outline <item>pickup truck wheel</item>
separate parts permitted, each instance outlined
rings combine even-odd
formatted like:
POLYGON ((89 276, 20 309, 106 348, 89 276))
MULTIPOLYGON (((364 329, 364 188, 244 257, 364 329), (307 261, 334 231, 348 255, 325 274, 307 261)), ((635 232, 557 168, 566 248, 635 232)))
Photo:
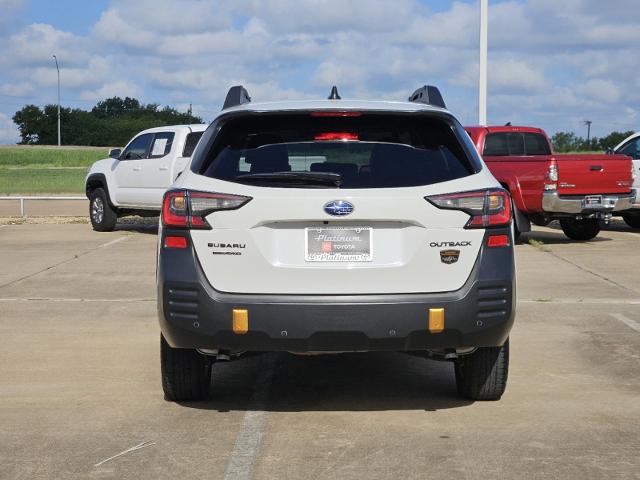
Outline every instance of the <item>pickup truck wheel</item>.
POLYGON ((171 348, 161 334, 161 370, 162 384, 165 400, 172 401, 205 400, 208 396, 211 376, 211 363, 206 356, 199 353, 195 350, 187 349, 171 348))
POLYGON ((508 338, 504 345, 497 347, 480 347, 474 353, 459 357, 454 363, 457 390, 460 395, 472 400, 499 400, 506 389, 509 360, 509 342, 508 338))
POLYGON ((638 214, 623 214, 622 217, 625 222, 629 226, 636 229, 640 229, 640 213, 638 214))
POLYGON ((566 236, 574 240, 582 240, 580 241, 590 240, 596 237, 600 231, 599 221, 596 219, 585 219, 561 218, 560 223, 561 227, 566 236))
POLYGON ((117 214, 109 205, 105 191, 101 188, 97 188, 91 192, 90 197, 89 217, 94 230, 102 232, 111 231, 114 229, 117 221, 117 214))

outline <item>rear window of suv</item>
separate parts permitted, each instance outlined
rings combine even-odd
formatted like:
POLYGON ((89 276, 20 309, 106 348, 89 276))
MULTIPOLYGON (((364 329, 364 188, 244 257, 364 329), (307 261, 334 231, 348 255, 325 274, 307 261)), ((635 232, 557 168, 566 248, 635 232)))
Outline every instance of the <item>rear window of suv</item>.
POLYGON ((340 188, 382 188, 420 186, 462 178, 480 170, 481 164, 464 130, 452 119, 439 116, 415 115, 390 115, 353 112, 338 116, 317 112, 304 114, 252 115, 232 119, 224 123, 207 153, 203 153, 206 157, 194 163, 195 172, 221 180, 265 186, 301 186, 302 181, 294 184, 283 183, 273 178, 283 172, 299 173, 299 178, 307 175, 328 173, 340 177, 340 188))

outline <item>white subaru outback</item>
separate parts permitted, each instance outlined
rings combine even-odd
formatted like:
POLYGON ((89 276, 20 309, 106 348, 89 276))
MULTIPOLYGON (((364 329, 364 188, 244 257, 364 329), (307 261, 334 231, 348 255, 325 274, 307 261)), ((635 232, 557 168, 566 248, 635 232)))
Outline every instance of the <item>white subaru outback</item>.
POLYGON ((510 198, 487 169, 459 122, 447 111, 436 87, 419 88, 407 102, 341 101, 335 88, 328 100, 253 104, 242 86, 230 89, 223 111, 206 130, 188 167, 164 197, 160 234, 157 276, 163 389, 167 400, 198 400, 208 396, 213 362, 249 351, 330 352, 401 351, 454 362, 458 392, 467 399, 498 400, 506 389, 510 332, 515 317, 515 272, 510 198))

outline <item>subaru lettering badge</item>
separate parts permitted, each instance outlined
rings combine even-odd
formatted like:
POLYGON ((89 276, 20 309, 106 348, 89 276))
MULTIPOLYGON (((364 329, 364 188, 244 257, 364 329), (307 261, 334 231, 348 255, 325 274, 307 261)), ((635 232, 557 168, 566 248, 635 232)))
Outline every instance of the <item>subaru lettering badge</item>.
POLYGON ((324 211, 328 214, 334 216, 343 216, 351 214, 354 210, 354 206, 349 202, 342 200, 336 200, 326 203, 324 206, 324 211))

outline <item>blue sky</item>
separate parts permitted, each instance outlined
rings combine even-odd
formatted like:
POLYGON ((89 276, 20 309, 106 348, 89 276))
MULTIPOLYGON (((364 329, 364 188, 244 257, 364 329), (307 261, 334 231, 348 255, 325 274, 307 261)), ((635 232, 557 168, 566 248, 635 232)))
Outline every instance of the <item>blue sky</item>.
MULTIPOLYGON (((209 122, 219 109, 229 85, 245 83, 255 101, 325 97, 333 83, 337 84, 343 97, 396 100, 405 99, 414 88, 425 83, 439 85, 451 110, 466 124, 477 123, 478 1, 358 0, 224 0, 215 2, 199 0, 92 0, 88 1, 0 0, 0 144, 19 140, 11 116, 26 103, 41 105, 56 102, 55 52, 60 62, 63 106, 86 108, 109 96, 135 96, 145 102, 168 104, 184 110, 191 102, 194 112, 209 122)), ((540 126, 552 133, 563 130, 585 135, 584 119, 593 121, 592 134, 598 136, 614 130, 639 130, 640 79, 640 11, 635 0, 617 0, 604 3, 599 0, 490 0, 489 77, 489 123, 513 123, 540 126)))

